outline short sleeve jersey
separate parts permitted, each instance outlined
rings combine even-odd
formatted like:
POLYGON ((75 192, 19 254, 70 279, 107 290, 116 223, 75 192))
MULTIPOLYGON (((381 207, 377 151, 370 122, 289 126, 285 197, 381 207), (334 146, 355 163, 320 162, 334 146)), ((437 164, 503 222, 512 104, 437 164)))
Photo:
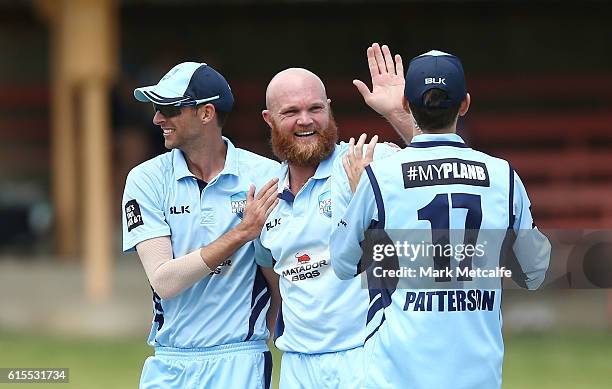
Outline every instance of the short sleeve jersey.
MULTIPOLYGON (((331 269, 329 242, 337 200, 339 205, 351 196, 349 184, 342 169, 341 157, 348 148, 346 143, 337 144, 331 156, 319 164, 313 177, 308 180, 295 196, 289 189, 287 162, 282 164, 279 175, 279 203, 268 218, 260 237, 255 246, 257 262, 267 266, 273 265, 280 278, 282 305, 276 328, 276 347, 284 351, 312 354, 340 351, 362 346, 365 338, 365 325, 369 299, 367 288, 362 287, 359 279, 344 281, 337 278, 331 269)), ((375 157, 393 152, 390 147, 383 144, 376 146, 375 157)))
MULTIPOLYGON (((204 186, 189 170, 182 151, 175 149, 138 165, 128 175, 123 196, 123 251, 133 251, 138 243, 155 237, 170 236, 174 259, 211 243, 241 222, 246 201, 247 192, 253 183, 257 190, 277 174, 279 163, 234 146, 228 139, 224 138, 227 148, 224 170, 204 186)), ((182 348, 198 348, 252 340, 268 339, 265 314, 269 305, 270 296, 265 279, 255 263, 253 242, 249 242, 240 248, 209 275, 200 280, 173 298, 163 300, 153 291, 154 317, 149 338, 149 345, 182 348)))
MULTIPOLYGON (((463 232, 461 236, 476 236, 474 242, 492 247, 491 258, 498 263, 506 231, 514 231, 517 236, 513 249, 523 272, 526 286, 535 289, 542 283, 550 258, 550 243, 534 226, 527 194, 518 176, 506 161, 472 149, 456 134, 427 134, 415 136, 409 147, 385 159, 375 161, 366 169, 367 179, 361 180, 355 194, 334 231, 330 242, 333 269, 340 278, 349 279, 361 273, 360 261, 365 233, 369 229, 383 230, 391 236, 400 232, 408 236, 428 236, 421 242, 423 247, 437 241, 440 231, 463 232), (470 235, 464 231, 478 232, 470 235)), ((501 280, 492 280, 494 287, 484 288, 471 286, 476 280, 463 279, 460 288, 447 287, 458 278, 441 278, 436 288, 417 288, 408 286, 380 289, 378 294, 371 294, 370 315, 379 317, 378 326, 367 334, 366 349, 372 360, 371 369, 381 371, 370 376, 384 381, 368 382, 373 387, 391 387, 407 381, 416 387, 500 387, 503 346, 501 327, 501 280)), ((399 258, 398 263, 402 266, 415 259, 433 263, 435 254, 428 253, 409 258, 399 258)), ((476 258, 471 265, 480 266, 476 258)), ((457 256, 450 266, 456 266, 457 256)))

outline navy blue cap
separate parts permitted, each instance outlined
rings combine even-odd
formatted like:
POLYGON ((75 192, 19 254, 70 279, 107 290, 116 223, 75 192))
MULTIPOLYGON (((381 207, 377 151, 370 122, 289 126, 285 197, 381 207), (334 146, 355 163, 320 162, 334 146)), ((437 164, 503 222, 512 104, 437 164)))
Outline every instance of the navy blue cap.
POLYGON ((230 112, 233 106, 234 100, 230 86, 222 75, 206 63, 184 62, 173 67, 156 85, 141 87, 134 90, 134 96, 138 101, 155 103, 161 105, 180 105, 190 103, 200 104, 209 102, 214 105, 217 110, 224 112, 230 112))
POLYGON ((447 93, 448 99, 441 103, 438 107, 445 108, 452 106, 456 106, 461 103, 467 94, 465 78, 463 68, 461 62, 457 56, 436 50, 433 50, 412 59, 409 64, 405 79, 405 89, 404 94, 411 106, 415 106, 424 107, 423 98, 424 93, 432 89, 441 89, 447 93))

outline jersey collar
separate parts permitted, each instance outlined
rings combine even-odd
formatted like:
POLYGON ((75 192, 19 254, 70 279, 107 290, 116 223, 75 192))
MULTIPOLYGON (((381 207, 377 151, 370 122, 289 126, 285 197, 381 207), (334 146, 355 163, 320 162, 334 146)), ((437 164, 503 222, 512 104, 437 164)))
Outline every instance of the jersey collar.
MULTIPOLYGON (((238 155, 237 150, 230 140, 226 137, 222 137, 227 146, 227 150, 225 162, 223 170, 220 172, 219 176, 227 174, 239 176, 238 163, 238 155)), ((173 149, 172 153, 174 172, 175 179, 179 180, 186 177, 195 177, 189 170, 183 153, 180 149, 173 149)))
MULTIPOLYGON (((279 185, 278 192, 278 197, 286 201, 291 202, 295 199, 290 189, 289 177, 288 174, 289 170, 287 161, 283 161, 281 165, 280 173, 278 177, 279 181, 283 185, 279 185)), ((321 161, 312 178, 315 179, 325 179, 330 177, 333 166, 333 162, 341 153, 341 148, 336 144, 332 153, 329 157, 322 161, 321 161)))
POLYGON ((440 146, 446 146, 466 148, 468 147, 460 136, 455 133, 446 133, 444 134, 421 134, 414 136, 411 142, 408 146, 411 147, 420 148, 440 146))
POLYGON ((313 177, 315 179, 325 179, 331 176, 333 166, 333 162, 338 156, 341 152, 340 148, 336 143, 334 149, 331 155, 327 158, 319 163, 319 165, 317 168, 313 177))
POLYGON ((293 194, 290 189, 289 177, 288 174, 289 170, 288 169, 288 165, 286 161, 284 161, 281 166, 279 177, 279 183, 283 183, 278 188, 278 198, 279 198, 288 202, 293 202, 295 198, 293 194))

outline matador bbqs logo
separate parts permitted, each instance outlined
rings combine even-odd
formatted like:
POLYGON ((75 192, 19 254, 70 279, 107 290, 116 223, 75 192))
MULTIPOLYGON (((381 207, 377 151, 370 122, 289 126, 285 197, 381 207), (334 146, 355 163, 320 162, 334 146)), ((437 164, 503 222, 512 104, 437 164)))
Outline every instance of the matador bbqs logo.
POLYGON ((323 215, 329 218, 331 218, 332 214, 331 207, 331 191, 327 191, 318 196, 319 208, 319 212, 323 215))
POLYGON ((316 255, 311 252, 301 252, 301 251, 294 254, 293 259, 289 258, 289 266, 282 271, 282 276, 293 282, 301 281, 309 279, 313 279, 319 277, 325 269, 325 268, 329 266, 329 261, 326 259, 319 259, 323 257, 328 258, 328 256, 316 255))
POLYGON ((309 262, 311 258, 310 257, 307 253, 302 254, 298 253, 294 255, 297 258, 297 262, 298 264, 305 263, 309 262))
POLYGON ((244 211, 246 204, 247 194, 246 190, 241 192, 238 192, 230 196, 231 208, 232 213, 236 214, 241 220, 243 217, 244 211))

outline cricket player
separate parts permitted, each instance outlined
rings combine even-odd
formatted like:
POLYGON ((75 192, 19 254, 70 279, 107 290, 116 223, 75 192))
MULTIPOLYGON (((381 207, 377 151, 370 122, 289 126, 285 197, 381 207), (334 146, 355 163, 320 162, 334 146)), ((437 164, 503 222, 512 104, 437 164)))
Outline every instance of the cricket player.
MULTIPOLYGON (((384 144, 376 146, 376 135, 365 148, 366 134, 362 135, 355 145, 354 138, 348 143, 337 144, 337 129, 323 82, 314 74, 306 69, 292 68, 280 72, 270 81, 266 93, 266 108, 261 114, 271 129, 273 153, 283 162, 279 174, 279 205, 272 211, 255 245, 257 262, 263 266, 272 266, 279 275, 282 302, 275 335, 277 348, 284 351, 281 368, 280 388, 329 388, 348 389, 361 387, 364 354, 362 347, 365 340, 369 298, 367 289, 362 287, 359 279, 342 281, 334 275, 330 262, 329 239, 334 221, 332 214, 344 212, 334 204, 344 204, 351 195, 350 183, 343 169, 343 155, 348 152, 356 156, 348 167, 364 170, 360 164, 396 152, 394 148, 384 144), (334 170, 341 172, 337 177, 331 176, 334 170)), ((403 72, 396 74, 396 67, 389 67, 373 76, 373 92, 367 91, 369 101, 378 108, 377 101, 387 101, 377 96, 400 78, 403 85, 403 72)), ((404 111, 400 117, 388 115, 395 124, 406 120, 404 111)), ((385 54, 393 61, 385 45, 385 54)), ((377 53, 382 55, 381 47, 377 46, 377 53)))
POLYGON ((258 236, 267 217, 277 202, 277 179, 278 163, 234 146, 229 139, 222 136, 222 127, 234 101, 229 85, 222 75, 206 63, 186 62, 174 66, 156 85, 137 88, 133 94, 138 101, 153 103, 154 113, 153 122, 161 128, 166 148, 172 150, 138 165, 128 175, 123 197, 123 249, 128 252, 136 248, 153 291, 154 316, 148 343, 155 348, 155 356, 147 358, 143 368, 140 388, 270 388, 272 361, 266 342, 269 334, 265 321, 271 297, 278 298, 277 275, 256 265, 252 240, 258 236))
POLYGON ((368 359, 363 388, 500 388, 503 353, 501 325, 501 277, 487 272, 504 265, 503 249, 509 241, 518 264, 520 280, 529 289, 536 289, 542 284, 550 259, 550 244, 533 223, 528 196, 518 175, 506 161, 472 149, 455 133, 458 117, 466 114, 470 105, 462 64, 457 56, 434 50, 414 58, 410 63, 405 77, 404 108, 411 113, 422 134, 415 136, 407 148, 384 159, 375 160, 369 165, 331 238, 330 245, 332 267, 339 278, 349 280, 361 273, 385 278, 387 287, 371 294, 371 316, 380 318, 378 327, 368 334, 365 350, 368 359), (375 247, 368 264, 364 263, 362 247, 373 247, 366 237, 378 230, 388 244, 375 247), (398 237, 427 250, 407 252, 398 237), (425 274, 410 275, 410 265, 415 270, 425 269, 425 274), (482 250, 463 251, 469 244, 482 250), (390 263, 398 273, 387 272, 390 263))

